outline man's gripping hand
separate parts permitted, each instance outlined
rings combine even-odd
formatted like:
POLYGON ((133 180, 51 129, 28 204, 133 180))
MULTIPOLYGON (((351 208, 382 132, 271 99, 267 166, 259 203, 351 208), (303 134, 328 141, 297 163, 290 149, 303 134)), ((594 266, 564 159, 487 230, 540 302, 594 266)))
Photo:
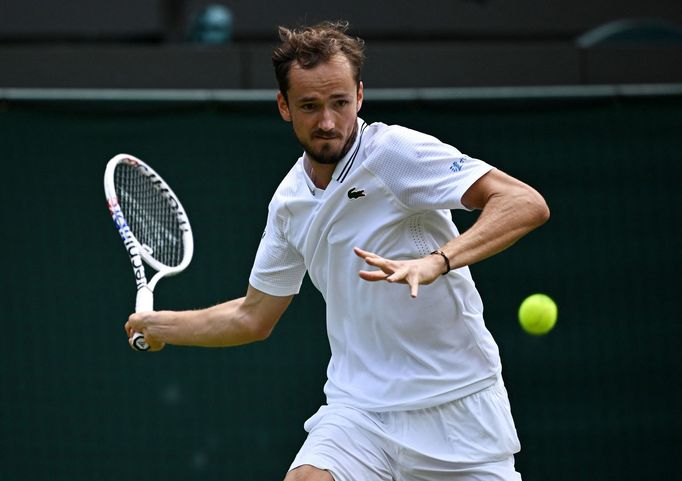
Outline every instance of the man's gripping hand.
POLYGON ((159 351, 165 346, 165 342, 161 341, 159 337, 163 324, 163 312, 150 311, 146 312, 135 313, 129 316, 128 320, 125 325, 125 330, 128 336, 128 341, 133 349, 133 335, 137 332, 142 333, 146 342, 150 347, 149 351, 159 351))

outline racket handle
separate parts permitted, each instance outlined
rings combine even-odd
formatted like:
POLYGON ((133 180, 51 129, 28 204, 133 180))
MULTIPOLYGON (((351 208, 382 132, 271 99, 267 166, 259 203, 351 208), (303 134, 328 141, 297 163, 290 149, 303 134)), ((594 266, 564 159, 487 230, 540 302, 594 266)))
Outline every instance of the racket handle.
POLYGON ((140 351, 145 351, 149 350, 150 346, 145 340, 143 334, 138 332, 134 332, 132 340, 132 345, 135 350, 140 351))
MULTIPOLYGON (((135 312, 145 312, 153 310, 153 292, 146 286, 138 290, 136 300, 135 312)), ((147 351, 150 347, 148 343, 146 342, 142 333, 134 332, 132 339, 132 345, 135 350, 142 351, 147 351)))

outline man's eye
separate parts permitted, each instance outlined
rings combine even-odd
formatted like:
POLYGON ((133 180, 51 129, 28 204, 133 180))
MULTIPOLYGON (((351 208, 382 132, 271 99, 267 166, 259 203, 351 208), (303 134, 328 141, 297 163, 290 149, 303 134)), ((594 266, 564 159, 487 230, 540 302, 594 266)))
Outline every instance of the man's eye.
POLYGON ((314 110, 315 107, 314 104, 304 104, 300 106, 301 109, 305 111, 310 111, 314 110))

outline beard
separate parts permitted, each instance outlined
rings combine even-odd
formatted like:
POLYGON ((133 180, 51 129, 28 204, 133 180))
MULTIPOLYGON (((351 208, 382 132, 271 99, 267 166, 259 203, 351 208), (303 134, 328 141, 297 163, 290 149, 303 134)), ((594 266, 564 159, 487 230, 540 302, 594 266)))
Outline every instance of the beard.
MULTIPOLYGON (((323 143, 320 148, 315 149, 312 145, 305 142, 295 135, 299 143, 303 148, 307 156, 312 160, 320 164, 332 165, 338 163, 348 152, 354 143, 357 136, 357 122, 356 120, 352 133, 340 149, 334 150, 331 143, 323 143)), ((317 138, 333 140, 342 137, 337 131, 328 132, 318 131, 314 131, 312 135, 317 138)))

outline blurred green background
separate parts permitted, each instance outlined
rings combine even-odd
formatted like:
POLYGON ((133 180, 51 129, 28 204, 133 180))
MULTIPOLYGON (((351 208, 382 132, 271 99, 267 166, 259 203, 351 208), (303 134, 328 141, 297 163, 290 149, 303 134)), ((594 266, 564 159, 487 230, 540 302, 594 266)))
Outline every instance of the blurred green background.
MULTIPOLYGON (((160 282, 156 297, 157 308, 184 309, 206 306, 243 295, 272 192, 300 153, 289 126, 278 118, 275 103, 132 104, 77 102, 11 102, 0 105, 0 157, 3 165, 0 198, 4 273, 0 278, 2 332, 0 343, 0 480, 281 480, 305 436, 301 423, 324 402, 322 391, 328 354, 322 299, 308 281, 267 342, 219 350, 169 347, 157 355, 131 352, 122 327, 134 303, 134 285, 128 259, 107 212, 101 183, 108 158, 122 151, 145 159, 174 187, 190 216, 196 241, 195 260, 181 276, 160 282)), ((429 132, 535 186, 546 198, 553 213, 550 222, 504 253, 471 267, 486 306, 486 322, 500 344, 506 381, 522 445, 516 464, 526 481, 675 479, 682 470, 682 436, 679 344, 681 315, 679 307, 681 254, 682 97, 602 98, 589 101, 366 102, 362 114, 364 120, 399 124, 429 132), (559 304, 559 319, 555 330, 541 339, 527 335, 517 326, 516 311, 523 297, 535 292, 549 293, 559 304)), ((456 223, 465 228, 475 220, 475 213, 455 212, 456 223)))

